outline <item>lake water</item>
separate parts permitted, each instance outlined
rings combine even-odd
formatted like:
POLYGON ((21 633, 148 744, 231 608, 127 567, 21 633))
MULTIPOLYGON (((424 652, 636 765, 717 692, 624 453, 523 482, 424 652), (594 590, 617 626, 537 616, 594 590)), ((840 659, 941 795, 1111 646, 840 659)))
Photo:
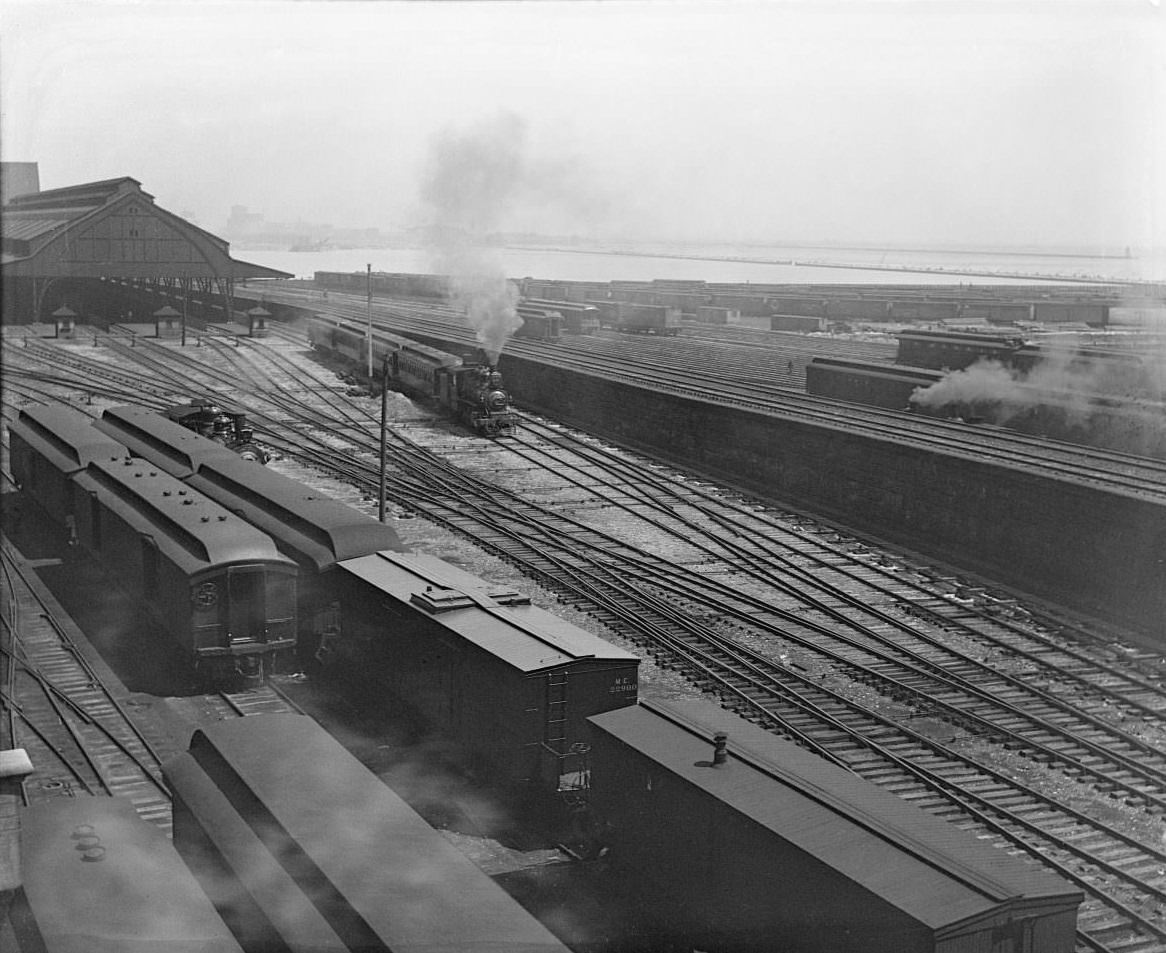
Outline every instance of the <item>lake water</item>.
MULTIPOLYGON (((598 250, 539 247, 506 247, 495 250, 502 269, 509 277, 591 281, 676 279, 739 283, 904 284, 1025 284, 1082 278, 1111 282, 1146 280, 1149 265, 1140 258, 1098 257, 1011 252, 891 250, 780 246, 610 246, 598 250)), ((298 252, 232 246, 231 251, 235 258, 309 278, 317 271, 363 272, 370 263, 374 271, 416 273, 438 272, 429 250, 417 248, 332 249, 298 252)))

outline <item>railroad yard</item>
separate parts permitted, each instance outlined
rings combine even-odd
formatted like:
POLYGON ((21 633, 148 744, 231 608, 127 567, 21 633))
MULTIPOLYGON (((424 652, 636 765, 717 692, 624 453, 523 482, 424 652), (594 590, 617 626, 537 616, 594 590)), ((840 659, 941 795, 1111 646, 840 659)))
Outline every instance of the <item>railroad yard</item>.
MULTIPOLYGON (((707 698, 1030 864, 1052 871, 1084 893, 1077 929, 1078 950, 1166 951, 1166 659, 1146 633, 1020 592, 1014 581, 955 570, 945 562, 779 501, 743 481, 716 482, 646 448, 629 449, 571 426, 578 421, 523 411, 515 435, 484 441, 423 403, 388 394, 386 517, 407 546, 531 595, 534 603, 640 657, 641 699, 707 698)), ((60 797, 63 787, 130 797, 141 816, 168 831, 171 819, 159 764, 184 748, 193 728, 240 715, 299 710, 313 715, 487 872, 509 886, 537 915, 570 920, 579 949, 620 951, 631 912, 605 893, 601 866, 572 860, 577 845, 513 823, 393 705, 363 706, 376 686, 336 684, 286 665, 262 688, 205 694, 180 665, 149 648, 151 622, 102 581, 100 572, 5 485, 6 630, 13 634, 8 731, 46 770, 27 786, 34 798, 60 797), (137 618, 137 635, 113 637, 111 619, 137 618)), ((270 337, 193 329, 185 347, 138 328, 80 328, 71 340, 53 339, 44 324, 4 327, 4 420, 37 403, 65 402, 93 417, 124 403, 159 410, 192 396, 209 396, 246 412, 258 442, 275 455, 269 466, 375 517, 378 510, 381 400, 336 361, 311 350, 302 327, 272 321, 270 337)), ((667 364, 703 369, 692 388, 736 402, 787 400, 818 348, 804 335, 688 328, 675 338, 627 338, 609 332, 565 338, 557 358, 635 378, 639 387, 678 386, 667 364)), ((1014 467, 1046 472, 1059 467, 1142 500, 1166 494, 1166 464, 1016 438, 1008 447, 977 443, 973 434, 964 454, 1001 454, 1014 467)), ((292 283, 263 297, 360 319, 363 302, 292 283)), ((868 411, 906 443, 953 445, 958 430, 935 421, 923 428, 868 411)), ((378 305, 377 321, 399 329, 404 317, 424 339, 439 308, 394 301, 378 305)), ((891 355, 894 343, 853 336, 840 350, 863 360, 891 355)), ((825 401, 797 413, 863 416, 825 401)), ((547 345, 514 341, 513 360, 547 345)))

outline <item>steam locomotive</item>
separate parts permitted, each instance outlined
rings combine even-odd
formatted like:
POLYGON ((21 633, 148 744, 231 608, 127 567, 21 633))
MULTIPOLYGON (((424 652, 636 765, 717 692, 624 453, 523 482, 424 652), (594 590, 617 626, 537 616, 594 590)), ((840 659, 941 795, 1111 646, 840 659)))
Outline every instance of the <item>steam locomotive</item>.
MULTIPOLYGON (((436 401, 443 409, 482 436, 497 437, 513 433, 517 427, 517 417, 512 409, 510 396, 496 367, 483 358, 470 362, 409 339, 380 330, 374 330, 372 344, 374 373, 379 375, 387 362, 389 381, 407 391, 436 401)), ((361 368, 367 364, 366 335, 364 331, 314 317, 307 322, 308 338, 313 347, 361 368)))
POLYGON ((165 414, 168 418, 197 433, 224 445, 245 459, 265 465, 271 457, 253 439, 253 430, 248 426, 246 414, 227 411, 208 398, 197 398, 185 404, 174 405, 166 409, 165 414))

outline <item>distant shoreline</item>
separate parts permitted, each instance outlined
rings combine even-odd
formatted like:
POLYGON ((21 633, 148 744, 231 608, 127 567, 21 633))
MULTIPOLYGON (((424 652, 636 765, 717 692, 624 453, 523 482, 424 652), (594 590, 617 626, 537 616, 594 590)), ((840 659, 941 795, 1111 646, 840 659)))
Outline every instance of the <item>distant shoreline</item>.
MULTIPOLYGON (((814 267, 853 270, 946 275, 987 278, 1020 279, 1042 282, 1068 282, 1082 284, 1136 284, 1127 280, 1101 276, 1070 276, 1023 272, 1002 272, 928 266, 922 266, 827 262, 815 260, 753 258, 738 256, 717 256, 648 251, 505 245, 508 250, 573 254, 597 254, 643 258, 661 258, 694 261, 707 261, 765 265, 814 267)), ((1087 256, 1032 255, 1032 257, 1064 257, 1091 258, 1087 256)), ((1125 260, 1124 256, 1096 256, 1102 258, 1125 260)))

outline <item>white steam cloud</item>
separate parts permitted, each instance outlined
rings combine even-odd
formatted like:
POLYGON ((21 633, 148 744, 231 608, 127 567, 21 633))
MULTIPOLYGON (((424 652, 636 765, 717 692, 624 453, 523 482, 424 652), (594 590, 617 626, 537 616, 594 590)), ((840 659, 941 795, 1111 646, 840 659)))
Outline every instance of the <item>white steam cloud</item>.
POLYGON ((949 374, 931 386, 913 391, 911 405, 932 412, 967 414, 1001 425, 1136 453, 1159 456, 1166 452, 1166 418, 1163 409, 1166 362, 1153 352, 1142 352, 1136 361, 1086 362, 1076 359, 1070 349, 1052 351, 1027 373, 988 359, 949 374))
POLYGON ((506 112, 465 131, 445 130, 433 138, 422 197, 432 216, 428 232, 436 271, 449 276, 451 300, 466 311, 467 318, 492 363, 496 362, 509 336, 523 324, 515 309, 519 289, 506 278, 497 248, 490 244, 507 220, 508 212, 520 198, 524 187, 526 130, 521 118, 506 112))

